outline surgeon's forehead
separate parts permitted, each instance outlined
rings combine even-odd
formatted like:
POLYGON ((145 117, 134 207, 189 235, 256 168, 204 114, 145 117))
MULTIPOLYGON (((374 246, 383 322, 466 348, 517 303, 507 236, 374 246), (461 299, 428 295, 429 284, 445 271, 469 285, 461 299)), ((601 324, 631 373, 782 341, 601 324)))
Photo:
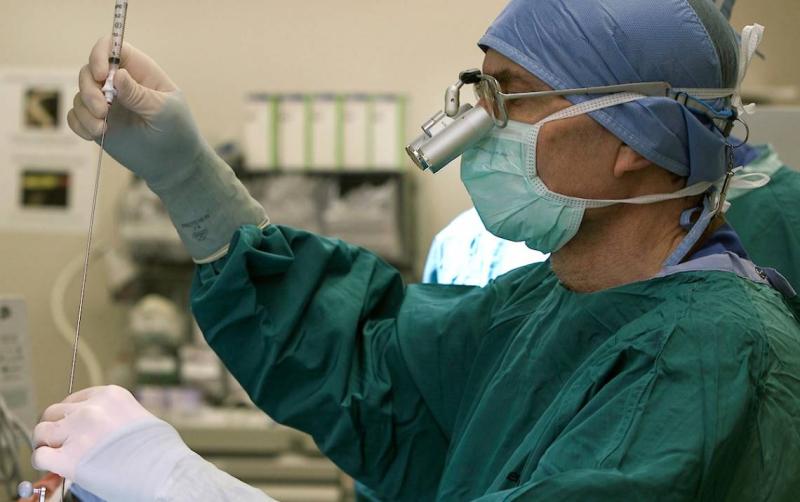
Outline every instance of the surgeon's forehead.
POLYGON ((497 79, 503 91, 508 93, 521 92, 528 92, 550 90, 552 89, 522 67, 496 51, 489 49, 485 56, 482 69, 483 73, 490 75, 497 79))

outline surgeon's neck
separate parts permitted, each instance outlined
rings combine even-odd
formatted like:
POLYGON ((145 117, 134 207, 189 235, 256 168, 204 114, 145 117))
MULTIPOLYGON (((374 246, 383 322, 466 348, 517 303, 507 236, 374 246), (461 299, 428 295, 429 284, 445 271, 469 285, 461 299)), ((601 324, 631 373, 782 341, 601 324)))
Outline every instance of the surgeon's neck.
POLYGON ((563 285, 574 292, 590 293, 650 279, 659 273, 664 263, 685 237, 686 233, 679 225, 679 218, 686 202, 678 200, 658 204, 637 206, 629 205, 598 209, 587 215, 577 235, 551 258, 552 269, 563 285))

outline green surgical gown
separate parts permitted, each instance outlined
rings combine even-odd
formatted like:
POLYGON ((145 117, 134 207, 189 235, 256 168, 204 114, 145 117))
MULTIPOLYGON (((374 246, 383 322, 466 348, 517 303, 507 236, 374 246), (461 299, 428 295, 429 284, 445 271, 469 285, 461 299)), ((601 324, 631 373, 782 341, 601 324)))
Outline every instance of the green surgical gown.
MULTIPOLYGON (((753 262, 759 265, 774 268, 783 274, 796 290, 800 291, 800 172, 783 165, 777 171, 770 170, 771 182, 764 187, 749 191, 732 201, 732 206, 726 216, 741 238, 753 262)), ((759 165, 764 163, 767 167, 778 158, 770 148, 765 148, 760 158, 748 167, 751 171, 761 172, 759 165)))
POLYGON ((800 495, 800 327, 797 309, 772 288, 723 272, 683 273, 590 294, 577 294, 562 287, 546 263, 518 269, 482 287, 403 284, 398 272, 365 249, 274 224, 263 230, 245 226, 235 235, 227 258, 198 268, 192 294, 193 312, 208 341, 259 407, 278 421, 311 434, 324 454, 386 501, 648 500, 797 500, 800 495))

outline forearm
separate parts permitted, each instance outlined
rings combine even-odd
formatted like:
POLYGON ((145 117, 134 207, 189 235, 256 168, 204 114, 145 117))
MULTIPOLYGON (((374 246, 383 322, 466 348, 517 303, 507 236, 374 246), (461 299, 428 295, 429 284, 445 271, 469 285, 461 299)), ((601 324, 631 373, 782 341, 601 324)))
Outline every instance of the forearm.
POLYGON ((245 484, 220 470, 194 453, 185 445, 176 431, 167 423, 154 418, 138 422, 119 430, 99 445, 79 464, 76 479, 81 488, 107 501, 119 502, 147 500, 160 502, 219 501, 268 501, 272 500, 262 492, 245 484))
POLYGON ((156 502, 195 502, 199 501, 232 502, 270 502, 274 500, 263 492, 246 484, 217 468, 197 455, 193 455, 183 459, 175 465, 172 474, 167 482, 157 494, 156 502))
POLYGON ((183 442, 177 432, 167 423, 153 417, 135 422, 121 428, 111 435, 106 437, 83 458, 76 468, 75 482, 82 488, 104 500, 119 502, 142 500, 155 500, 160 489, 167 484, 176 465, 184 459, 195 455, 183 442))
POLYGON ((270 221, 265 210, 249 193, 230 167, 209 147, 204 145, 194 157, 192 168, 181 171, 176 170, 171 176, 164 176, 157 182, 147 182, 149 186, 162 200, 186 248, 197 263, 210 263, 224 256, 228 249, 228 244, 236 231, 243 225, 253 225, 263 229, 270 221))
POLYGON ((237 234, 225 259, 199 267, 192 293, 193 312, 208 342, 260 408, 277 421, 312 434, 320 448, 350 475, 381 489, 394 500, 403 500, 404 484, 414 484, 415 493, 434 490, 447 448, 446 440, 427 406, 414 377, 410 375, 401 344, 397 317, 403 315, 407 292, 397 271, 369 252, 341 242, 285 227, 271 226, 263 231, 247 226, 237 234), (432 453, 423 459, 414 459, 415 438, 424 437, 432 453))

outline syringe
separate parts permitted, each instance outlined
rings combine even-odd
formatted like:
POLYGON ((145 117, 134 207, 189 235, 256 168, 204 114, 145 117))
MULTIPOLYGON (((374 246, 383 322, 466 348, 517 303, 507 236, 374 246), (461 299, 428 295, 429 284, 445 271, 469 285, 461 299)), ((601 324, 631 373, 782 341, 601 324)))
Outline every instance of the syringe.
POLYGON ((114 22, 112 30, 112 42, 111 53, 109 58, 110 70, 103 88, 102 89, 108 104, 111 104, 117 92, 114 86, 114 77, 119 68, 121 61, 121 56, 124 37, 128 4, 128 0, 116 0, 114 16, 114 22))

